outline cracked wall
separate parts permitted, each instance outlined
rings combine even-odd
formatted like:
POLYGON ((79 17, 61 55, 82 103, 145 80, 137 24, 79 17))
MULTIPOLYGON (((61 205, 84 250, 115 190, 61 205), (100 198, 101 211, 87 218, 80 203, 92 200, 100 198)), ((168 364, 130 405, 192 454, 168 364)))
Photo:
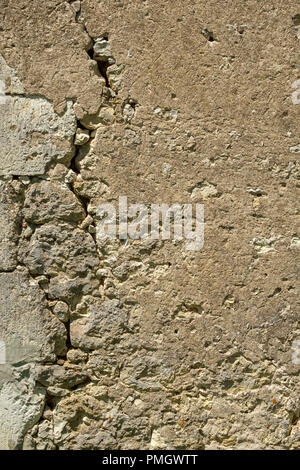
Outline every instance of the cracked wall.
POLYGON ((6 344, 6 362, 0 365, 0 449, 300 449, 299 353, 299 211, 296 204, 299 187, 299 105, 295 83, 299 78, 299 12, 292 1, 246 2, 129 0, 124 1, 1 0, 0 77, 0 340, 6 344), (205 244, 200 251, 188 252, 180 240, 102 240, 97 236, 98 206, 103 203, 117 204, 119 196, 127 196, 130 203, 203 203, 205 208, 205 244))

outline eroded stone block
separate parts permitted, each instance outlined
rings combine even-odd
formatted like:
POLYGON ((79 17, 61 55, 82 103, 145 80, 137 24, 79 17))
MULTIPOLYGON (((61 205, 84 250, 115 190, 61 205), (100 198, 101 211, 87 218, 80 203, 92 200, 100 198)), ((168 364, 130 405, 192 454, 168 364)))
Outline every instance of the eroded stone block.
POLYGON ((77 222, 83 220, 85 217, 85 212, 82 205, 67 185, 54 181, 41 180, 31 185, 25 196, 24 209, 24 215, 26 220, 36 225, 57 221, 77 222))
POLYGON ((43 175, 47 167, 51 162, 69 162, 74 152, 73 142, 76 123, 71 101, 68 101, 65 113, 60 116, 56 114, 50 101, 38 96, 27 97, 23 96, 12 96, 8 95, 0 105, 0 175, 43 175))
POLYGON ((23 439, 25 434, 39 419, 42 413, 45 399, 45 389, 39 386, 36 386, 34 374, 34 366, 30 363, 12 371, 13 380, 0 385, 0 450, 7 450, 22 449, 23 439))
POLYGON ((51 361, 55 360, 56 354, 63 355, 66 351, 65 340, 66 342, 66 331, 64 326, 47 308, 46 299, 37 282, 29 277, 25 269, 18 269, 11 273, 0 273, 0 330, 1 340, 5 341, 8 350, 7 359, 9 363, 23 363, 39 361, 51 361), (22 357, 19 357, 19 352, 20 346, 22 349, 22 357))
POLYGON ((16 188, 11 183, 0 180, 0 271, 12 271, 17 265, 17 243, 20 231, 21 223, 21 199, 20 194, 16 188))
POLYGON ((74 347, 79 347, 83 349, 91 350, 99 348, 106 344, 111 344, 119 342, 122 334, 126 330, 127 320, 127 312, 122 308, 117 300, 113 300, 111 301, 100 302, 95 305, 91 305, 88 311, 88 315, 72 322, 70 329, 71 342, 74 347))

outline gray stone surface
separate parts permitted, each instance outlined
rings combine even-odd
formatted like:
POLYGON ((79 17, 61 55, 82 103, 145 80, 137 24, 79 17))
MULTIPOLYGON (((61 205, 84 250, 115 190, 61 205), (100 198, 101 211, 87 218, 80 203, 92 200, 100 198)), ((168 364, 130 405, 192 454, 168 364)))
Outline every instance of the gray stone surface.
POLYGON ((54 361, 57 354, 63 355, 66 351, 65 341, 66 339, 66 331, 64 325, 48 310, 45 296, 43 292, 36 281, 30 277, 25 268, 20 268, 11 273, 0 273, 0 328, 1 340, 6 342, 8 350, 12 351, 20 346, 24 348, 24 359, 18 358, 18 362, 47 361, 54 361), (29 355, 27 357, 27 346, 29 355))
POLYGON ((0 449, 7 450, 22 449, 24 436, 28 430, 32 428, 38 421, 42 414, 45 401, 45 389, 36 385, 33 364, 27 364, 23 366, 15 369, 11 373, 13 380, 7 381, 3 384, 0 383, 0 439, 0 449))
POLYGON ((18 237, 21 231, 21 225, 22 221, 21 210, 22 196, 20 188, 16 182, 7 182, 0 179, 0 271, 10 271, 17 267, 17 251, 18 237))
POLYGON ((66 184, 56 181, 48 181, 41 179, 31 185, 25 195, 24 208, 23 212, 24 216, 27 221, 37 225, 54 222, 71 222, 75 223, 83 220, 85 216, 85 212, 81 203, 66 184))
POLYGON ((0 80, 3 84, 3 89, 5 99, 5 95, 15 95, 13 94, 19 95, 24 93, 24 88, 20 80, 18 79, 16 71, 10 67, 9 67, 4 58, 0 54, 0 80))
POLYGON ((102 347, 106 347, 110 344, 115 344, 119 342, 123 333, 125 332, 128 320, 126 311, 121 308, 117 300, 111 301, 101 302, 94 304, 87 308, 87 314, 82 318, 72 321, 70 327, 70 337, 72 346, 86 350, 100 349, 102 347))
POLYGON ((76 123, 72 103, 68 102, 66 112, 61 116, 56 114, 50 101, 42 97, 36 96, 27 97, 23 96, 13 96, 7 95, 4 103, 0 103, 0 175, 42 175, 50 163, 61 162, 70 162, 74 152, 73 142, 76 123))

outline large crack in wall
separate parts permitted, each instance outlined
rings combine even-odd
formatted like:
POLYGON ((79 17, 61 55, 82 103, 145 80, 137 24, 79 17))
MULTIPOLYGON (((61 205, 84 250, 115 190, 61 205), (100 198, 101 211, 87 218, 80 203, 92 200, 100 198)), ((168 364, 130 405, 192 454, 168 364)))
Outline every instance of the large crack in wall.
POLYGON ((263 6, 256 2, 224 7, 215 2, 191 1, 154 2, 64 1, 27 2, 9 0, 2 3, 3 37, 0 42, 0 82, 3 86, 0 102, 0 205, 0 339, 6 346, 6 364, 0 364, 0 449, 298 449, 300 442, 299 363, 299 319, 297 313, 297 259, 300 250, 295 197, 299 176, 299 106, 291 98, 298 75, 299 15, 292 4, 263 6), (205 244, 199 252, 186 252, 184 242, 169 240, 104 240, 97 237, 98 207, 103 203, 118 204, 119 196, 127 196, 130 203, 203 203, 205 207, 205 244))

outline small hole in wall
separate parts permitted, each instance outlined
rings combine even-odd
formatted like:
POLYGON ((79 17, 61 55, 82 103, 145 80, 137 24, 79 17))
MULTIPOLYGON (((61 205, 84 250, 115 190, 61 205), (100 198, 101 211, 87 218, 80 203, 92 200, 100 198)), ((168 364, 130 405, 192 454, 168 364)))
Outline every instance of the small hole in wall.
POLYGON ((46 392, 45 403, 51 411, 54 410, 54 409, 56 405, 56 401, 55 397, 48 395, 48 393, 47 394, 46 392))
POLYGON ((108 79, 107 73, 107 69, 109 64, 106 62, 101 62, 99 61, 97 62, 99 71, 101 75, 105 80, 106 86, 108 88, 110 88, 110 85, 108 79))
POLYGON ((292 17, 292 20, 295 26, 300 26, 300 14, 296 14, 296 15, 292 17))
POLYGON ((273 297, 277 295, 281 292, 281 288, 277 287, 277 289, 276 287, 272 294, 267 297, 269 298, 273 297))
POLYGON ((296 416, 293 416, 293 417, 291 421, 291 425, 295 426, 296 425, 298 420, 296 416))
POLYGON ((174 332, 176 334, 178 334, 178 329, 175 329, 174 332))
POLYGON ((83 130, 87 130, 86 127, 83 126, 79 120, 77 120, 77 128, 79 128, 83 130))
POLYGON ((90 49, 87 50, 87 53, 92 60, 93 60, 94 51, 93 48, 93 44, 91 48, 90 46, 90 49))
POLYGON ((202 30, 201 33, 209 42, 211 42, 215 41, 214 33, 205 28, 205 29, 202 30))

